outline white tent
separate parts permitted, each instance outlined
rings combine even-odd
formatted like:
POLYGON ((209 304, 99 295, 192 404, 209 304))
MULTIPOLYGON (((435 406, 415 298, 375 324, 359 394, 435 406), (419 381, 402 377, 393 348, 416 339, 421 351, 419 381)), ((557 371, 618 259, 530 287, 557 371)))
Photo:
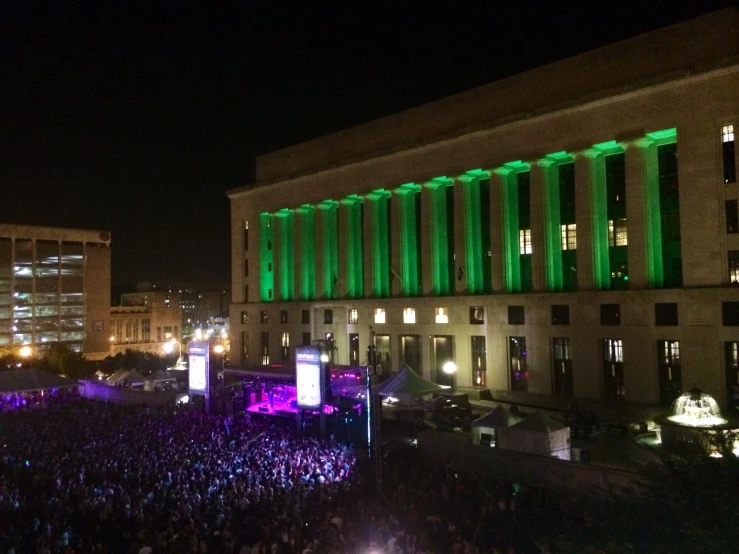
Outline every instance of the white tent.
POLYGON ((144 377, 135 369, 130 370, 120 370, 113 374, 107 381, 108 384, 115 385, 122 383, 129 386, 139 386, 144 384, 144 377))
POLYGON ((378 391, 380 396, 393 398, 406 401, 418 399, 420 397, 444 390, 448 389, 449 387, 437 384, 425 379, 406 365, 399 371, 378 386, 378 391))
POLYGON ((568 426, 544 414, 539 410, 523 420, 507 428, 499 429, 498 436, 499 446, 504 449, 528 453, 569 458, 570 440, 570 430, 568 426))
POLYGON ((177 379, 167 371, 163 369, 160 369, 145 379, 144 384, 144 388, 147 390, 154 390, 157 385, 162 383, 169 382, 176 382, 177 379))
POLYGON ((472 422, 471 427, 471 438, 473 444, 488 444, 494 447, 497 443, 498 429, 503 428, 507 428, 522 421, 522 418, 513 414, 501 405, 500 405, 482 417, 472 422))
POLYGON ((129 372, 129 369, 120 369, 114 373, 106 379, 106 383, 111 385, 115 385, 122 381, 129 372))

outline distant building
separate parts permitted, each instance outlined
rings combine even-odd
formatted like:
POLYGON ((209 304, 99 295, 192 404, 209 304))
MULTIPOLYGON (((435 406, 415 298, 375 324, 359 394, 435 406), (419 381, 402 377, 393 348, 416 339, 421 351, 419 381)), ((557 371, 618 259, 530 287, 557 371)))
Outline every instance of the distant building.
POLYGON ((111 280, 111 235, 109 231, 71 229, 22 225, 0 224, 0 347, 29 345, 35 355, 41 355, 52 343, 61 343, 91 359, 98 359, 107 355, 109 331, 106 327, 109 316, 111 280))
POLYGON ((499 396, 535 403, 543 396, 556 396, 568 408, 571 397, 664 406, 696 384, 725 403, 739 383, 739 195, 735 134, 739 124, 739 10, 729 9, 623 41, 412 109, 259 157, 256 164, 257 183, 230 192, 233 302, 231 309, 232 363, 247 366, 294 361, 294 347, 318 340, 331 341, 338 363, 365 364, 370 329, 375 330, 377 351, 387 372, 407 365, 437 383, 493 389, 499 396))
POLYGON ((109 339, 110 356, 130 350, 147 352, 161 356, 165 354, 165 346, 174 339, 181 344, 181 310, 178 306, 166 307, 138 306, 110 307, 110 321, 109 328, 111 332, 109 339))
POLYGON ((180 329, 183 333, 187 327, 208 329, 210 319, 215 318, 228 317, 230 297, 230 285, 214 283, 147 283, 137 283, 137 292, 131 293, 125 293, 121 295, 121 305, 126 306, 177 307, 181 309, 181 320, 180 329))

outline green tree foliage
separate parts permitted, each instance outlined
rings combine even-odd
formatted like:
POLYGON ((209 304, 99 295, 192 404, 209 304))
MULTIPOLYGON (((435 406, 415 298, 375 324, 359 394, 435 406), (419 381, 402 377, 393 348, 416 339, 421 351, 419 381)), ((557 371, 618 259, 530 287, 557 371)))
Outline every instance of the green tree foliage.
POLYGON ((135 369, 146 376, 151 374, 162 368, 166 368, 168 359, 148 352, 142 352, 131 350, 127 350, 123 353, 119 353, 114 356, 110 356, 106 358, 100 364, 101 370, 106 373, 113 373, 121 369, 135 369))

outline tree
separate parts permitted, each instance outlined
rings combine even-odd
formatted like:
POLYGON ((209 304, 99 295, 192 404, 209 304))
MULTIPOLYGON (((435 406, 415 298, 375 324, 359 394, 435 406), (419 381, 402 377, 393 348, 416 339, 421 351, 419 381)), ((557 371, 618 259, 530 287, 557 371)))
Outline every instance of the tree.
POLYGON ((69 349, 67 345, 60 343, 51 343, 41 359, 37 361, 37 365, 40 369, 67 376, 72 379, 79 379, 89 377, 95 372, 94 364, 86 361, 81 353, 75 352, 69 349))

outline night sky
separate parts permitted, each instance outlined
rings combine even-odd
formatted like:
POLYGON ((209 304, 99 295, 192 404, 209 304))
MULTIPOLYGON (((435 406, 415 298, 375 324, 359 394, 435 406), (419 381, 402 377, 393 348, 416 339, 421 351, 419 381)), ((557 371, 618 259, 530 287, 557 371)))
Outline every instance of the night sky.
POLYGON ((322 3, 246 0, 237 3, 164 1, 35 2, 20 0, 0 2, 0 222, 112 230, 113 284, 156 280, 229 281, 229 205, 224 191, 254 182, 254 156, 489 82, 552 61, 732 4, 724 1, 514 2, 415 1, 322 3))

